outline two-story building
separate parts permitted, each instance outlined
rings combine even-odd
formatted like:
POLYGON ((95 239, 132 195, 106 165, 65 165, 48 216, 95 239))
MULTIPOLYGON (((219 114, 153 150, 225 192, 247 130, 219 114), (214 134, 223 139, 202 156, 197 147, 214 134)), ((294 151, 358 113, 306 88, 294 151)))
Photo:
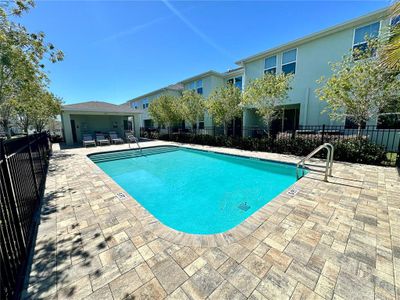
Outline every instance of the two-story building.
MULTIPOLYGON (((245 79, 244 88, 249 81, 262 76, 265 72, 277 73, 293 73, 294 76, 288 98, 284 104, 282 118, 275 121, 275 125, 280 126, 283 130, 296 128, 300 125, 344 125, 343 122, 334 121, 329 118, 328 114, 322 113, 327 104, 319 100, 315 92, 319 86, 317 82, 322 76, 327 77, 332 76, 330 63, 340 61, 344 55, 348 54, 355 48, 365 48, 367 44, 367 37, 374 38, 390 23, 398 22, 399 20, 389 20, 387 8, 373 13, 304 37, 288 43, 262 52, 240 60, 236 63, 244 68, 245 79)), ((245 126, 255 126, 263 124, 254 109, 245 109, 243 119, 245 126)), ((369 120, 368 125, 375 125, 378 120, 369 120)), ((352 126, 350 119, 345 121, 347 126, 352 126)))
MULTIPOLYGON (((352 49, 357 48, 361 49, 366 47, 368 38, 377 37, 386 27, 399 23, 399 18, 390 19, 388 9, 383 9, 304 37, 242 59, 236 62, 239 68, 225 72, 208 71, 181 81, 177 84, 152 92, 129 101, 131 107, 144 110, 142 127, 150 127, 154 125, 150 116, 146 113, 149 103, 163 93, 171 93, 178 96, 183 90, 195 90, 206 98, 216 88, 231 83, 244 90, 249 81, 261 77, 267 72, 276 74, 283 73, 294 73, 293 79, 288 97, 282 108, 282 116, 274 121, 273 125, 281 130, 290 130, 295 129, 302 125, 341 125, 352 126, 350 119, 343 121, 332 121, 327 113, 322 113, 327 104, 319 100, 315 92, 319 86, 317 82, 322 76, 327 77, 332 75, 330 63, 340 61, 344 55, 351 53, 352 49)), ((244 129, 263 125, 262 121, 253 108, 244 108, 243 119, 235 121, 244 129)), ((199 121, 198 128, 201 129, 213 126, 212 117, 205 113, 204 119, 199 121)), ((368 125, 377 125, 377 119, 369 120, 368 125)))

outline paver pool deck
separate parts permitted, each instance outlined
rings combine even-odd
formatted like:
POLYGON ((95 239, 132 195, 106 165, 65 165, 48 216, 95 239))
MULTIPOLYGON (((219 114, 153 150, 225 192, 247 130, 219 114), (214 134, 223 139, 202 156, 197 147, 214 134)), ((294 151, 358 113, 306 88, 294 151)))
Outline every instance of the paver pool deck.
MULTIPOLYGON (((89 159, 86 154, 129 148, 125 145, 55 150, 51 159, 33 258, 23 297, 38 299, 206 299, 400 299, 400 178, 398 169, 335 162, 330 182, 324 182, 321 175, 311 173, 294 184, 299 193, 292 196, 284 192, 234 229, 224 234, 203 236, 180 233, 161 224, 137 202, 127 194, 126 198, 119 199, 116 194, 124 191, 89 159)), ((184 145, 190 147, 288 162, 298 162, 298 157, 278 154, 192 145, 184 145)), ((172 143, 154 141, 141 143, 142 147, 168 144, 172 143)))

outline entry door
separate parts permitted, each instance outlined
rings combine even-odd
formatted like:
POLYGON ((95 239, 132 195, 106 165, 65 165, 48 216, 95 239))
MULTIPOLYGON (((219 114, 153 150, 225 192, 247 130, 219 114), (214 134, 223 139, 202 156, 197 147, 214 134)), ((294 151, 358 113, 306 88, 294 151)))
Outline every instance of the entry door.
POLYGON ((76 131, 75 120, 70 119, 72 120, 70 120, 72 133, 73 141, 75 143, 77 143, 77 136, 76 131))
POLYGON ((283 131, 294 130, 298 129, 299 125, 299 109, 295 108, 293 109, 285 109, 284 114, 284 126, 283 131))

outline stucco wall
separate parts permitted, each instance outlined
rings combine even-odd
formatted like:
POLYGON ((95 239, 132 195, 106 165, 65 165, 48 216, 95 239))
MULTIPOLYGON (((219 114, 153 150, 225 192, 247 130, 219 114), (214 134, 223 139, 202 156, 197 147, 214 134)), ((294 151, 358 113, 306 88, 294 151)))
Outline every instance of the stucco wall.
MULTIPOLYGON (((324 124, 331 125, 343 125, 344 121, 332 121, 326 113, 322 114, 326 104, 318 99, 315 93, 315 89, 320 86, 316 81, 323 76, 328 77, 332 75, 331 69, 328 62, 336 62, 341 60, 343 56, 348 53, 352 48, 353 42, 354 28, 351 28, 308 42, 297 47, 296 73, 292 85, 292 89, 289 94, 286 104, 300 104, 300 125, 320 125, 324 124)), ((277 55, 277 73, 281 72, 282 52, 277 52, 245 64, 245 78, 244 85, 246 86, 250 80, 263 76, 265 58, 273 55, 277 55)), ((381 23, 381 28, 387 24, 387 20, 381 23)), ((368 124, 375 124, 373 119, 368 124)), ((371 20, 363 25, 372 23, 371 20)))
POLYGON ((180 96, 181 92, 179 91, 169 90, 166 90, 151 94, 145 97, 141 97, 135 100, 130 102, 131 107, 133 108, 134 103, 137 103, 138 109, 143 110, 143 114, 141 116, 140 127, 144 127, 144 121, 147 120, 151 119, 151 117, 148 111, 148 108, 143 109, 142 104, 143 104, 143 100, 147 99, 149 104, 155 99, 159 97, 164 94, 165 95, 180 96))
POLYGON ((124 120, 128 120, 127 116, 100 115, 80 115, 64 113, 62 115, 62 122, 65 141, 69 145, 73 145, 73 137, 71 125, 70 121, 73 120, 75 121, 75 127, 77 139, 77 143, 82 143, 82 134, 85 133, 93 134, 93 138, 96 131, 97 132, 101 132, 108 133, 109 131, 113 131, 117 132, 120 137, 124 138, 124 120))

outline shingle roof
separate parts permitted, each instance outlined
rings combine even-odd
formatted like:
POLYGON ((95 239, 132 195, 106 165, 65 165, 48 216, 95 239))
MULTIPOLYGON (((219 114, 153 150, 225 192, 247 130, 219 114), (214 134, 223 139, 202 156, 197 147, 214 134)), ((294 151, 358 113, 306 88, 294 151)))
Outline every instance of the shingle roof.
POLYGON ((64 105, 62 106, 62 110, 71 111, 86 111, 90 112, 121 113, 137 113, 141 111, 135 110, 134 110, 130 107, 128 103, 120 104, 122 105, 117 105, 101 101, 89 101, 87 102, 83 102, 74 104, 64 105))

